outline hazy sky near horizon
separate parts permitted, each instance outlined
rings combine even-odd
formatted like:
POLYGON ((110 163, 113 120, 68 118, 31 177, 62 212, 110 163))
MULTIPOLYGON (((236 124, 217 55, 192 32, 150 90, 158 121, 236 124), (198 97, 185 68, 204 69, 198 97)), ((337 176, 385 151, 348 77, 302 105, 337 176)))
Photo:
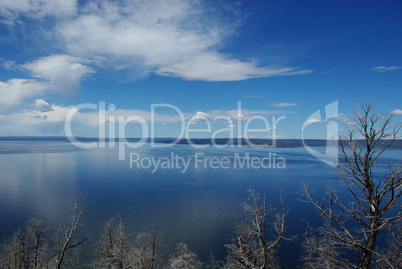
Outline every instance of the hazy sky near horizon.
POLYGON ((395 122, 402 122, 402 1, 330 1, 246 0, 238 1, 132 0, 107 1, 101 0, 1 0, 0 8, 0 135, 65 135, 65 120, 67 115, 72 116, 73 136, 98 136, 99 130, 129 137, 147 136, 176 137, 184 134, 183 128, 190 129, 193 137, 210 137, 215 131, 217 137, 244 136, 263 138, 302 138, 302 133, 309 138, 327 138, 327 128, 349 123, 351 110, 364 101, 374 103, 379 112, 395 114, 395 122), (245 134, 245 128, 254 128, 253 132, 245 134), (132 122, 144 120, 143 125, 128 122, 132 122), (119 117, 123 126, 119 131, 119 117), (330 111, 324 108, 332 103, 330 111))

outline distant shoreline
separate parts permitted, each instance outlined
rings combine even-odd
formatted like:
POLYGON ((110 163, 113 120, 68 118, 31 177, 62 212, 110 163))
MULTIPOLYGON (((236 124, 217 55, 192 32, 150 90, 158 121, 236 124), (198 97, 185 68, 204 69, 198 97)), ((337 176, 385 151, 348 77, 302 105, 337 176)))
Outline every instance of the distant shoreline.
MULTIPOLYGON (((192 144, 199 145, 243 145, 258 148, 276 147, 283 148, 290 148, 303 147, 305 144, 309 146, 326 146, 327 142, 332 145, 334 144, 335 140, 315 139, 305 139, 304 141, 301 139, 260 139, 254 138, 250 139, 238 138, 231 139, 227 138, 219 138, 214 140, 207 138, 194 138, 190 140, 184 139, 177 140, 176 138, 147 138, 145 142, 153 142, 157 143, 170 144, 174 143, 180 145, 188 145, 192 144)), ((70 142, 68 138, 63 136, 0 136, 0 141, 28 141, 32 142, 39 141, 61 141, 70 142)), ((96 142, 103 141, 107 142, 111 141, 120 142, 118 141, 127 142, 133 142, 131 143, 139 142, 141 138, 114 139, 104 138, 106 139, 101 139, 93 137, 75 137, 76 140, 80 142, 96 142)), ((398 139, 392 144, 392 148, 402 148, 402 140, 398 139)), ((362 142, 364 140, 357 140, 362 142)))

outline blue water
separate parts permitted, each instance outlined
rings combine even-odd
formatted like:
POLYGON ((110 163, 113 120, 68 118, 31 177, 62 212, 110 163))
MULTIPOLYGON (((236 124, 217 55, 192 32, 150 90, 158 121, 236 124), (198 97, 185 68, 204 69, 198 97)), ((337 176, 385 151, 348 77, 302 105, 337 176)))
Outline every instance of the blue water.
MULTIPOLYGON (((286 223, 288 236, 304 234, 305 226, 301 219, 309 220, 313 223, 319 223, 311 206, 299 201, 300 181, 306 182, 314 191, 317 198, 321 197, 327 185, 340 187, 341 183, 336 176, 337 170, 315 158, 303 148, 252 148, 245 146, 219 149, 211 147, 203 149, 196 149, 188 145, 177 145, 167 148, 152 148, 149 143, 138 149, 127 149, 125 160, 119 160, 118 148, 104 148, 82 149, 63 141, 0 141, 0 238, 11 236, 16 227, 24 225, 29 218, 42 219, 51 230, 59 224, 67 220, 77 198, 82 194, 88 193, 81 234, 91 233, 92 237, 86 244, 82 257, 90 257, 105 220, 121 215, 130 233, 149 232, 155 229, 163 235, 167 244, 172 248, 179 242, 183 241, 204 260, 212 253, 219 258, 224 258, 226 251, 224 245, 229 242, 236 223, 241 221, 243 214, 240 204, 247 198, 246 188, 251 187, 266 196, 266 201, 278 209, 279 205, 279 192, 283 189, 286 195, 285 202, 290 211, 286 223), (171 154, 190 159, 188 168, 183 174, 181 169, 158 169, 152 174, 153 168, 139 170, 135 165, 130 169, 130 153, 134 153, 142 158, 161 157, 171 158, 171 154), (241 157, 247 153, 252 157, 266 157, 275 154, 276 160, 283 157, 287 166, 283 169, 273 169, 233 168, 236 154, 241 157), (194 163, 195 154, 207 157, 226 157, 231 163, 231 167, 215 169, 194 163)), ((281 246, 279 253, 286 268, 295 268, 299 261, 300 248, 298 244, 285 242, 281 246)), ((390 150, 385 153, 383 161, 401 161, 401 150, 390 150)))

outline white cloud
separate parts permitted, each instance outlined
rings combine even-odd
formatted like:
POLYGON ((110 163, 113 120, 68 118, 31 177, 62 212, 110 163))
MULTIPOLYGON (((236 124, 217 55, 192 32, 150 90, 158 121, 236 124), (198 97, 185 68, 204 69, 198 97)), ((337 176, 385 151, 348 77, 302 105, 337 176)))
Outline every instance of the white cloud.
POLYGON ((38 81, 30 79, 12 79, 5 82, 0 81, 0 111, 4 111, 16 106, 20 105, 23 100, 30 97, 38 96, 45 92, 47 88, 45 83, 38 81))
POLYGON ((18 67, 30 71, 35 79, 11 79, 5 82, 0 81, 0 111, 5 111, 20 104, 27 98, 39 97, 51 93, 68 93, 75 92, 79 87, 79 82, 85 77, 94 72, 90 67, 80 64, 78 58, 71 57, 67 55, 52 55, 54 56, 43 57, 33 62, 24 64, 18 67))
POLYGON ((2 0, 0 3, 0 14, 2 18, 1 21, 8 24, 14 24, 17 19, 22 15, 35 18, 41 18, 48 15, 53 16, 70 16, 76 14, 76 0, 2 0))
POLYGON ((236 112, 231 115, 230 116, 231 119, 237 121, 243 121, 248 119, 244 116, 244 114, 237 112, 236 112))
POLYGON ((206 120, 210 118, 210 116, 208 114, 201 111, 198 111, 191 119, 192 122, 196 122, 202 120, 206 120))
POLYGON ((53 109, 51 105, 44 100, 42 99, 36 99, 32 105, 32 108, 34 111, 45 112, 53 111, 53 109))
MULTIPOLYGON (((173 115, 156 113, 152 116, 150 111, 117 109, 113 111, 106 110, 100 112, 96 110, 86 109, 79 110, 77 107, 71 106, 65 107, 61 105, 50 104, 46 101, 42 99, 36 99, 33 103, 26 107, 26 109, 6 115, 0 115, 0 135, 36 134, 53 133, 51 134, 63 135, 65 118, 71 109, 74 113, 72 120, 73 126, 83 126, 87 132, 96 131, 99 126, 105 126, 117 123, 120 115, 125 119, 134 115, 140 117, 149 123, 153 121, 163 125, 180 123, 181 119, 180 115, 174 113, 173 115), (99 115, 104 113, 104 118, 99 115)), ((226 117, 225 125, 229 127, 236 127, 235 120, 247 120, 256 115, 262 116, 270 115, 271 111, 264 111, 242 110, 240 114, 237 110, 216 110, 205 112, 199 111, 190 117, 185 117, 188 124, 194 124, 203 119, 210 120, 211 124, 217 124, 221 120, 225 120, 222 116, 226 117), (218 116, 222 117, 215 120, 213 119, 218 116)), ((184 115, 192 115, 188 113, 184 115)))
POLYGON ((332 116, 329 116, 328 119, 333 119, 340 120, 345 119, 345 117, 344 113, 340 113, 332 116))
POLYGON ((314 118, 310 118, 306 120, 305 123, 309 125, 311 124, 322 123, 327 123, 328 121, 327 119, 323 120, 321 120, 314 118))
POLYGON ((288 103, 284 102, 282 103, 278 103, 272 104, 270 105, 276 107, 280 108, 284 107, 297 106, 297 104, 293 103, 288 103))
POLYGON ((65 117, 71 108, 72 107, 65 107, 54 105, 49 105, 46 101, 42 100, 36 102, 30 106, 34 109, 29 110, 25 110, 11 114, 6 116, 0 117, 0 127, 2 135, 15 135, 19 133, 29 132, 31 134, 36 133, 38 134, 43 132, 48 133, 56 134, 60 135, 63 129, 65 117), (46 104, 48 105, 48 108, 41 111, 40 107, 45 108, 46 104))
POLYGON ((372 70, 373 71, 383 72, 395 70, 402 69, 402 66, 393 66, 389 67, 383 66, 376 66, 378 67, 373 67, 372 70))
POLYGON ((76 19, 66 21, 58 26, 57 30, 63 39, 69 52, 76 55, 100 59, 110 65, 119 66, 136 66, 141 68, 146 72, 152 72, 164 76, 180 77, 186 80, 229 81, 243 80, 251 78, 302 74, 312 72, 309 70, 298 70, 297 68, 272 66, 264 67, 259 67, 256 61, 248 62, 231 58, 231 56, 217 51, 218 47, 222 45, 223 39, 230 35, 234 34, 234 30, 221 23, 217 23, 218 19, 212 17, 205 11, 205 7, 196 2, 179 0, 164 1, 160 0, 153 1, 125 1, 113 2, 101 1, 87 5, 76 19))
POLYGON ((194 115, 190 114, 186 114, 186 119, 189 119, 193 117, 198 120, 203 119, 208 119, 212 120, 216 117, 220 117, 220 120, 227 119, 231 121, 246 121, 255 116, 262 116, 262 117, 270 115, 297 113, 298 112, 286 111, 270 111, 250 110, 244 109, 238 110, 234 109, 232 110, 211 110, 204 112, 199 111, 194 115))
MULTIPOLYGON (((147 122, 151 122, 152 119, 150 111, 134 110, 127 110, 121 109, 113 111, 104 111, 105 115, 105 119, 100 121, 99 111, 76 110, 78 109, 73 106, 64 107, 60 105, 48 104, 45 100, 37 99, 30 105, 30 109, 27 109, 7 115, 0 115, 0 135, 14 135, 28 131, 34 133, 56 133, 59 135, 63 135, 65 119, 70 110, 75 112, 72 119, 73 126, 79 125, 81 126, 85 126, 86 130, 89 130, 117 122, 119 116, 123 116, 125 118, 135 115, 141 117, 147 122)), ((171 115, 156 114, 154 118, 155 122, 172 123, 177 123, 180 119, 177 115, 169 116, 171 115)))
POLYGON ((155 72, 156 74, 165 76, 180 77, 186 80, 222 81, 233 81, 244 80, 252 78, 276 76, 285 76, 305 73, 309 73, 309 70, 298 71, 294 68, 282 67, 258 67, 255 62, 245 62, 238 60, 228 58, 230 57, 221 53, 206 51, 193 52, 195 53, 187 59, 184 59, 175 63, 170 63, 160 67, 155 72))
POLYGON ((305 121, 305 123, 309 125, 312 124, 327 124, 329 125, 334 124, 338 123, 337 122, 333 120, 343 120, 344 125, 345 124, 349 123, 347 119, 345 119, 345 117, 344 113, 340 113, 335 115, 329 116, 325 119, 321 120, 316 118, 310 118, 305 121))
POLYGON ((95 71, 89 67, 80 63, 81 59, 73 57, 66 55, 53 55, 51 56, 43 57, 33 62, 24 64, 25 65, 20 66, 30 71, 34 77, 41 79, 47 80, 48 84, 49 90, 65 92, 78 90, 79 86, 79 83, 82 79, 95 71))
POLYGON ((315 118, 311 118, 307 120, 306 121, 306 122, 308 125, 313 124, 325 124, 332 125, 330 124, 335 124, 338 122, 332 121, 331 121, 328 119, 320 120, 315 118))
POLYGON ((391 112, 393 115, 402 115, 402 110, 400 109, 396 109, 391 112))
POLYGON ((246 61, 234 58, 230 55, 219 50, 224 46, 225 39, 236 34, 236 27, 238 23, 234 21, 228 22, 226 16, 202 2, 187 0, 138 0, 134 1, 128 0, 117 1, 91 0, 79 5, 76 0, 3 0, 0 4, 0 12, 5 21, 11 24, 18 21, 18 25, 25 23, 18 17, 25 16, 38 19, 48 16, 53 16, 55 23, 46 25, 43 29, 41 20, 36 21, 46 38, 55 43, 70 55, 89 59, 103 67, 119 69, 126 68, 133 71, 133 76, 144 76, 150 73, 154 73, 162 76, 177 77, 187 80, 220 81, 235 81, 261 77, 282 76, 310 73, 311 71, 293 67, 272 65, 260 66, 256 60, 246 61))

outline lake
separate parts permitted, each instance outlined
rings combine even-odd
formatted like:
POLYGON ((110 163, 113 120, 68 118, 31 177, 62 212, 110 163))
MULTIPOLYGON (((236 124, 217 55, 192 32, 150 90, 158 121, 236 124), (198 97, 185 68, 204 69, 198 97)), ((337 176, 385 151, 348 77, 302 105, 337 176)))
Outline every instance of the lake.
MULTIPOLYGON (((121 216, 129 232, 133 234, 155 230, 161 233, 170 248, 183 241, 204 261, 211 253, 222 260, 226 254, 225 244, 229 242, 236 223, 240 222, 243 216, 241 205, 247 197, 247 186, 266 196, 266 201, 278 209, 280 190, 286 193, 285 204, 290 210, 286 222, 288 236, 304 234, 305 226, 301 219, 308 219, 314 224, 320 224, 311 205, 298 201, 301 181, 306 182, 315 192, 316 199, 320 198, 328 185, 338 186, 341 191, 340 182, 336 176, 337 170, 312 156, 303 147, 283 148, 256 148, 241 146, 222 148, 209 147, 200 149, 187 145, 176 145, 164 148, 154 148, 148 143, 137 149, 126 149, 125 160, 119 160, 118 147, 82 149, 64 141, 0 141, 0 238, 9 237, 16 228, 23 225, 31 218, 42 219, 51 230, 69 218, 75 202, 80 195, 88 193, 81 234, 91 233, 91 237, 83 251, 83 259, 91 257, 104 222, 112 217, 121 216), (253 166, 243 161, 248 158, 256 160, 253 166)), ((300 245, 295 243, 286 242, 281 244, 279 255, 286 268, 294 268, 299 263, 300 245)), ((384 155, 382 162, 400 162, 402 150, 390 149, 384 155)), ((385 167, 379 166, 378 174, 385 173, 385 167)), ((315 147, 319 152, 324 147, 315 147)))

